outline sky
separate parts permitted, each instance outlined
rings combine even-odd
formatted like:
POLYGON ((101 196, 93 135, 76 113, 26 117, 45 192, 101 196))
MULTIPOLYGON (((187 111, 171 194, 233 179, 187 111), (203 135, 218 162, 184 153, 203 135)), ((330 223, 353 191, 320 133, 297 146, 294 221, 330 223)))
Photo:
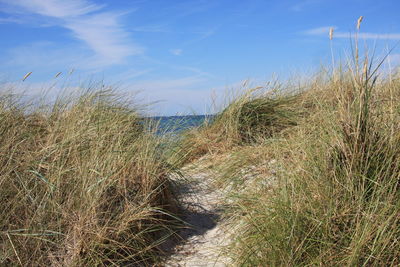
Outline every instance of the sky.
POLYGON ((307 74, 316 71, 321 65, 330 64, 331 46, 336 58, 345 58, 350 44, 349 36, 354 34, 358 17, 364 16, 359 35, 363 43, 376 48, 378 54, 383 54, 389 49, 394 48, 390 57, 390 66, 400 63, 400 50, 397 46, 400 39, 400 0, 242 0, 109 0, 0 0, 0 82, 31 88, 32 92, 51 83, 55 91, 62 85, 62 79, 81 81, 90 80, 100 80, 113 85, 123 92, 139 92, 137 102, 152 103, 150 113, 156 115, 199 114, 210 113, 213 96, 221 97, 228 88, 240 87, 241 82, 248 79, 254 83, 263 83, 274 77, 284 79, 298 73, 307 74), (334 38, 331 43, 328 36, 330 27, 334 28, 334 38), (22 83, 25 74, 32 71, 31 75, 22 83))

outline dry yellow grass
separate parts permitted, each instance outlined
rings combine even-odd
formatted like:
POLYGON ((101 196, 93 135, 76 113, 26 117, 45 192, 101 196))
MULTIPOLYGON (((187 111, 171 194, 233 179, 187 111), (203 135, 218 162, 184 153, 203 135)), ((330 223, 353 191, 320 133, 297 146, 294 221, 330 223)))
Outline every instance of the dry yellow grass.
POLYGON ((170 169, 165 163, 158 139, 148 132, 139 115, 127 100, 108 90, 88 90, 76 98, 59 100, 52 106, 31 106, 9 94, 1 94, 0 99, 0 203, 2 207, 0 214, 0 265, 45 266, 88 266, 138 264, 149 264, 161 256, 158 246, 172 231, 172 217, 166 215, 177 209, 169 187, 168 173, 170 169))
MULTIPOLYGON (((187 158, 192 159, 205 153, 223 153, 223 159, 218 161, 221 165, 215 168, 221 173, 217 184, 233 189, 228 202, 231 206, 226 212, 238 233, 228 251, 237 266, 399 266, 400 262, 400 165, 400 76, 398 72, 388 74, 379 70, 387 56, 377 62, 366 54, 360 63, 358 35, 363 16, 357 20, 354 55, 350 61, 330 71, 322 71, 301 85, 299 90, 293 91, 289 82, 285 87, 278 83, 272 95, 263 94, 250 97, 246 93, 236 99, 222 112, 218 114, 213 123, 189 134, 182 143, 184 148, 192 148, 187 158), (256 175, 245 170, 257 170, 256 175), (249 184, 249 178, 257 182, 249 184), (246 113, 246 106, 252 108, 246 113), (215 150, 216 146, 224 149, 215 150)), ((332 42, 333 32, 331 28, 329 36, 332 42)))

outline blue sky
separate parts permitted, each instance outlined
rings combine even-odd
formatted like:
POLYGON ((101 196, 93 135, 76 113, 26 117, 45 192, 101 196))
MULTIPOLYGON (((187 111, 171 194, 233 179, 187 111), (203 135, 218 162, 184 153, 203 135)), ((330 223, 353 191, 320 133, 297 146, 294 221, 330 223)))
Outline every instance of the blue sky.
MULTIPOLYGON (((364 15, 360 37, 372 46, 376 45, 378 52, 384 52, 386 47, 393 48, 400 40, 400 1, 354 0, 270 0, 229 1, 225 0, 110 0, 0 0, 0 59, 2 63, 0 67, 1 80, 21 85, 21 78, 29 71, 34 72, 23 84, 34 89, 59 79, 103 79, 108 83, 117 84, 122 91, 140 91, 139 101, 161 101, 151 107, 154 114, 172 115, 178 113, 203 113, 207 111, 213 94, 221 96, 228 87, 237 87, 245 78, 256 82, 265 82, 273 75, 284 78, 296 73, 310 73, 324 63, 330 62, 330 48, 328 36, 329 26, 335 29, 333 44, 334 54, 344 57, 344 51, 349 44, 349 33, 354 31, 357 18, 364 15), (57 72, 63 72, 58 78, 53 78, 57 72), (75 69, 72 74, 68 74, 71 69, 75 69)), ((391 57, 391 64, 400 63, 400 50, 395 48, 391 57)))

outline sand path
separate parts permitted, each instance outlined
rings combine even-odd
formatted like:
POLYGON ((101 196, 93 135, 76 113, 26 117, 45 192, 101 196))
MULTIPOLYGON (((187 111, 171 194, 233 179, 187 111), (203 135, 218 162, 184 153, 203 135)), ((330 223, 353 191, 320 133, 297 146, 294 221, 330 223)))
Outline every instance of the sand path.
POLYGON ((183 209, 181 218, 187 225, 177 233, 182 239, 180 243, 173 245, 172 254, 165 263, 165 266, 178 267, 189 266, 193 267, 202 266, 216 266, 220 267, 229 265, 229 260, 221 254, 223 246, 226 245, 229 239, 228 232, 224 227, 224 223, 220 217, 223 208, 222 206, 224 193, 211 187, 211 173, 200 168, 194 169, 186 168, 182 170, 182 176, 175 175, 171 178, 176 182, 177 194, 183 209))

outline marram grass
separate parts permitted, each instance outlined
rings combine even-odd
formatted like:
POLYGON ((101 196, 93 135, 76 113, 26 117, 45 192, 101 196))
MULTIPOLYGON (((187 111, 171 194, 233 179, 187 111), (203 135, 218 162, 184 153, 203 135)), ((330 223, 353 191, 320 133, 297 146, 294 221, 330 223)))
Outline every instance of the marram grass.
POLYGON ((125 100, 108 89, 91 89, 79 96, 58 101, 52 106, 30 106, 14 95, 3 93, 0 98, 0 203, 2 208, 0 212, 0 266, 62 266, 145 265, 155 261, 162 255, 157 246, 172 232, 171 217, 165 214, 174 213, 176 206, 169 187, 168 173, 170 169, 165 163, 159 150, 159 141, 146 128, 136 110, 125 100))
POLYGON ((205 153, 213 153, 216 159, 220 153, 222 158, 219 162, 219 184, 226 185, 232 190, 228 202, 232 204, 224 216, 230 217, 236 234, 232 236, 232 243, 226 253, 233 258, 234 264, 240 266, 398 266, 400 262, 400 80, 399 74, 385 75, 364 62, 364 67, 356 68, 363 71, 337 69, 333 73, 322 72, 307 82, 297 92, 281 86, 276 94, 260 94, 253 97, 244 96, 235 100, 208 126, 189 133, 182 144, 194 150, 188 154, 189 160, 205 153), (246 171, 251 167, 255 170, 266 169, 252 178, 246 171), (224 160, 226 153, 230 154, 229 160, 224 160), (249 179, 256 179, 257 183, 249 183, 249 179))

